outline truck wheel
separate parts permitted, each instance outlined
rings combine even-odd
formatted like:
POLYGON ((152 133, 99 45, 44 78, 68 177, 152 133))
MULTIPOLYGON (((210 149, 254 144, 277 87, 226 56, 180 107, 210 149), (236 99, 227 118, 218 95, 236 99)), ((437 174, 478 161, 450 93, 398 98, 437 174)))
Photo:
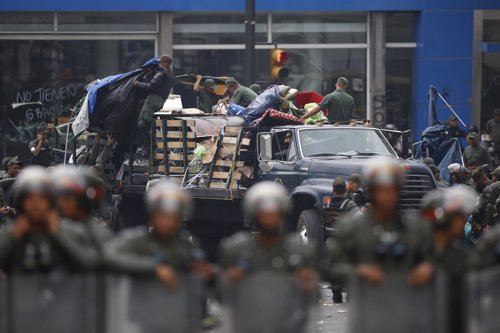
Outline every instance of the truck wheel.
POLYGON ((311 209, 302 211, 299 217, 297 226, 297 230, 300 236, 304 243, 308 243, 311 241, 317 245, 321 245, 324 241, 324 231, 323 226, 322 217, 319 211, 315 209, 311 209))

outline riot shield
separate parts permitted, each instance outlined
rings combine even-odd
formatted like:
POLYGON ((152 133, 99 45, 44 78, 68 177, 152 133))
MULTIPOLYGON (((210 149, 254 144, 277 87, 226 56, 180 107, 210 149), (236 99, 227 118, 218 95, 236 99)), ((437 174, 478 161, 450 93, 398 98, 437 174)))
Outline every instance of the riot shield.
POLYGON ((409 272, 390 272, 384 274, 384 281, 382 285, 374 286, 356 277, 352 277, 350 281, 349 293, 350 303, 350 333, 356 333, 437 333, 446 332, 446 296, 444 276, 438 273, 433 281, 425 286, 416 288, 409 285, 409 272))
POLYGON ((5 333, 41 332, 62 333, 72 332, 77 333, 91 333, 96 332, 95 312, 95 277, 67 273, 62 271, 53 271, 49 273, 17 274, 10 275, 7 281, 7 326, 0 326, 5 333))
POLYGON ((122 276, 106 276, 107 294, 107 310, 106 333, 155 333, 159 332, 174 333, 188 333, 198 331, 201 316, 202 296, 202 284, 198 277, 191 275, 184 275, 178 276, 177 287, 173 289, 169 289, 157 279, 150 277, 122 276))
POLYGON ((309 293, 300 290, 293 278, 288 275, 271 272, 259 272, 251 275, 235 287, 224 286, 224 305, 225 321, 223 332, 254 333, 299 333, 314 332, 316 327, 317 291, 309 293))
POLYGON ((467 278, 467 287, 468 295, 467 324, 469 333, 496 333, 500 332, 500 318, 498 311, 500 308, 500 267, 493 267, 482 271, 470 273, 467 278))

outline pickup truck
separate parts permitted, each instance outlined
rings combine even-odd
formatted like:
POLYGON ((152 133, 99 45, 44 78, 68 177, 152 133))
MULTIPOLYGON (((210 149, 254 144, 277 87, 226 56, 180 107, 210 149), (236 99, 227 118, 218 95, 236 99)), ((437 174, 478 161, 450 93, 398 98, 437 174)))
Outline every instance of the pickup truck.
POLYGON ((304 240, 313 239, 317 241, 325 240, 324 227, 323 197, 332 196, 333 179, 339 176, 347 178, 354 173, 361 173, 364 166, 369 162, 369 157, 380 156, 385 156, 393 159, 400 163, 406 174, 406 182, 401 191, 400 202, 400 208, 404 210, 417 210, 421 199, 424 194, 436 187, 435 179, 426 166, 421 163, 400 158, 381 130, 373 128, 345 126, 287 126, 274 128, 270 131, 257 134, 258 142, 258 156, 259 164, 257 180, 268 180, 280 182, 290 191, 293 202, 293 210, 287 221, 288 230, 297 230, 304 240))
MULTIPOLYGON (((171 146, 180 147, 191 147, 184 137, 195 137, 186 130, 185 122, 193 120, 182 120, 184 127, 169 135, 167 123, 172 120, 163 120, 163 131, 157 131, 156 141, 163 138, 164 142, 160 146, 165 151, 161 154, 164 174, 182 179, 181 186, 189 188, 191 195, 195 201, 193 218, 187 222, 187 229, 199 238, 202 245, 213 258, 219 242, 222 238, 247 227, 241 208, 241 202, 247 188, 256 182, 267 180, 281 183, 288 189, 293 200, 293 208, 286 220, 287 231, 298 231, 305 241, 311 240, 322 242, 326 239, 323 197, 331 196, 334 178, 340 176, 347 179, 352 173, 360 173, 371 157, 378 156, 386 156, 400 163, 406 174, 406 182, 401 191, 400 208, 404 210, 417 210, 423 195, 437 186, 435 180, 429 169, 422 163, 404 159, 400 156, 405 154, 396 152, 391 143, 396 147, 399 133, 385 133, 380 129, 358 126, 317 126, 293 125, 270 127, 241 127, 239 136, 232 138, 232 143, 247 140, 248 147, 234 152, 244 161, 213 163, 203 175, 218 173, 219 178, 226 178, 225 186, 212 188, 210 177, 198 182, 186 182, 189 166, 186 168, 172 167, 183 155, 186 162, 191 150, 176 157, 176 161, 166 160, 164 156, 168 156, 169 137, 179 137, 178 133, 184 133, 183 143, 171 146), (234 183, 236 163, 252 166, 252 176, 245 180, 234 183), (215 165, 227 165, 232 164, 233 169, 226 173, 212 171, 215 165), (171 175, 164 170, 185 170, 184 174, 171 175)), ((137 206, 143 202, 136 196, 144 193, 144 185, 125 186, 122 206, 129 209, 128 217, 139 216, 137 206)), ((223 129, 218 132, 220 142, 225 142, 223 129)), ((402 150, 408 152, 409 145, 404 146, 402 150)))

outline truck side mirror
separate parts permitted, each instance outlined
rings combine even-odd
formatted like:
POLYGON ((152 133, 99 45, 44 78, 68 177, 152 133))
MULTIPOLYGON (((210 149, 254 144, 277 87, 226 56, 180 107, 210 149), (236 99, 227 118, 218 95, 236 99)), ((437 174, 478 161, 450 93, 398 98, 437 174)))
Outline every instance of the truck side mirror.
POLYGON ((403 159, 408 159, 413 157, 413 147, 412 132, 411 130, 407 130, 402 132, 401 139, 401 154, 403 159))
POLYGON ((273 159, 272 144, 273 133, 266 133, 262 132, 264 133, 258 133, 257 138, 258 145, 257 146, 257 152, 258 160, 261 161, 269 161, 273 159))

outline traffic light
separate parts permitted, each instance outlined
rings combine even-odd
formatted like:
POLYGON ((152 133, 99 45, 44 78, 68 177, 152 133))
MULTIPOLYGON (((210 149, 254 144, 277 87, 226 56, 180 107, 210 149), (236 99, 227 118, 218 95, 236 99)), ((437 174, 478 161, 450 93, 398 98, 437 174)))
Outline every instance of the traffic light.
POLYGON ((279 81, 287 78, 289 74, 289 70, 285 66, 289 59, 288 53, 286 51, 279 49, 274 49, 271 53, 271 76, 272 80, 279 81))

